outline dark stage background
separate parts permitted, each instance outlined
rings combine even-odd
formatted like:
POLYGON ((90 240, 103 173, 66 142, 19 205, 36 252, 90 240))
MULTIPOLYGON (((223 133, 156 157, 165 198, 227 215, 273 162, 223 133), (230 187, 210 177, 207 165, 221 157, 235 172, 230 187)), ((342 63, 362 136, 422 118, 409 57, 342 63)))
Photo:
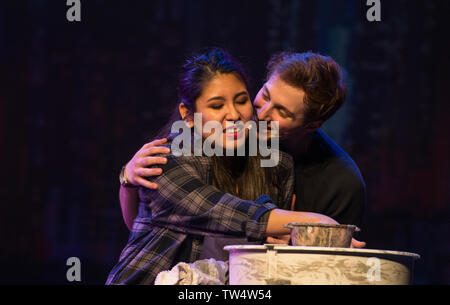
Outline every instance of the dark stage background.
POLYGON ((66 1, 0 1, 0 139, 2 208, 0 214, 1 231, 0 282, 22 284, 70 284, 66 279, 66 260, 71 256, 79 257, 82 263, 81 284, 103 284, 126 242, 128 234, 121 217, 118 197, 120 168, 152 135, 165 121, 176 99, 175 85, 178 70, 183 60, 192 52, 208 46, 219 46, 227 49, 244 63, 252 77, 255 90, 263 83, 266 63, 272 53, 283 50, 314 51, 333 57, 347 70, 350 92, 346 105, 322 128, 355 159, 365 177, 368 193, 367 221, 359 238, 367 242, 367 248, 414 252, 423 256, 416 264, 414 284, 450 284, 450 128, 448 22, 450 0, 418 1, 382 0, 381 22, 368 22, 366 1, 305 0, 215 1, 198 0, 118 1, 81 0, 81 22, 68 22, 66 1))

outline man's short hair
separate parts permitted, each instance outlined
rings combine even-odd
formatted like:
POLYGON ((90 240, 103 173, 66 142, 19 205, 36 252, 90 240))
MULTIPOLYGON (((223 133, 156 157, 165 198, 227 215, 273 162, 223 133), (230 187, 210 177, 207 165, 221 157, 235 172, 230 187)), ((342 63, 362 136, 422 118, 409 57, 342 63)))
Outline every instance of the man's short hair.
POLYGON ((346 98, 346 87, 343 70, 332 58, 309 52, 304 53, 283 52, 273 55, 267 66, 268 71, 267 79, 276 74, 286 83, 305 92, 304 102, 307 107, 305 114, 305 122, 310 122, 320 120, 325 121, 331 117, 342 105, 346 98))

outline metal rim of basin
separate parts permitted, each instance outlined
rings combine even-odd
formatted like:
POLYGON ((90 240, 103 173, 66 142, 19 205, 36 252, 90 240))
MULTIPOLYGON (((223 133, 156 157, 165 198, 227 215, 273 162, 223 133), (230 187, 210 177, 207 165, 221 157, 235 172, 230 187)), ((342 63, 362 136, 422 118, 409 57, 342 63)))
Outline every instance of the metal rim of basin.
POLYGON ((289 223, 284 225, 285 228, 290 228, 292 229, 298 227, 320 227, 337 228, 341 228, 352 229, 356 232, 362 231, 358 227, 354 225, 340 224, 336 225, 332 224, 310 223, 289 223))
POLYGON ((401 251, 375 249, 357 248, 323 247, 297 246, 292 246, 276 244, 264 244, 262 245, 227 245, 223 249, 230 252, 234 250, 241 251, 260 251, 264 252, 268 250, 283 251, 287 252, 300 253, 313 253, 335 255, 340 253, 344 254, 367 255, 371 255, 379 257, 384 256, 397 256, 410 257, 413 259, 420 259, 421 257, 419 254, 401 251))

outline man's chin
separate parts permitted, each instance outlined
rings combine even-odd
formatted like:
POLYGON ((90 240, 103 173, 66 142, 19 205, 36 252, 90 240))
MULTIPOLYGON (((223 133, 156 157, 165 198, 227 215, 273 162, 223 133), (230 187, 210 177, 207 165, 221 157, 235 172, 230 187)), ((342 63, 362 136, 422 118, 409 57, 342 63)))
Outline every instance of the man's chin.
POLYGON ((270 129, 266 131, 264 130, 260 130, 258 133, 259 140, 266 140, 277 137, 279 138, 279 133, 271 131, 270 129))

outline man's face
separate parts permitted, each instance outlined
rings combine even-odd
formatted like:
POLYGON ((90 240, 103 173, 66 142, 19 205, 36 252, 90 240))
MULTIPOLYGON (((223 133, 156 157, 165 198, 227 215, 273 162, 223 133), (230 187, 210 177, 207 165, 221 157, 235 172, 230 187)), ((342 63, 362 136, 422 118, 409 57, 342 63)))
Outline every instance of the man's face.
MULTIPOLYGON (((293 138, 294 135, 296 139, 302 138, 306 133, 306 131, 303 127, 304 123, 305 104, 303 102, 305 94, 303 90, 294 87, 283 81, 275 74, 265 83, 258 93, 254 101, 254 105, 257 111, 259 121, 260 119, 268 122, 273 121, 278 121, 279 125, 280 137, 282 141, 293 138)), ((271 126, 269 122, 267 126, 271 126)))

